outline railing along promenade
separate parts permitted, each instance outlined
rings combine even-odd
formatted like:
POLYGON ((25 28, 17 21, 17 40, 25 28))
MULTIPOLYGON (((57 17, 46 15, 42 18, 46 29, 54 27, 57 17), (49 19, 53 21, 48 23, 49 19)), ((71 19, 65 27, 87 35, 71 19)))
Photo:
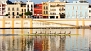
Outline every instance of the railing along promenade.
POLYGON ((91 27, 89 26, 79 26, 75 27, 31 27, 33 28, 29 27, 22 27, 24 28, 19 27, 9 28, 11 27, 0 28, 1 29, 90 29, 91 27))

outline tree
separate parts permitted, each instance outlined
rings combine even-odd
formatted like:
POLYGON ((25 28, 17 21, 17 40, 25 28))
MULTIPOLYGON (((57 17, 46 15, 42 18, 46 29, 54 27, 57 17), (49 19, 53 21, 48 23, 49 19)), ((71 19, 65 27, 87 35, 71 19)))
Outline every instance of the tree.
POLYGON ((29 12, 25 12, 26 17, 27 16, 31 16, 32 14, 32 12, 28 11, 29 12))
POLYGON ((8 14, 4 15, 6 16, 10 15, 8 14))
POLYGON ((20 17, 24 16, 22 15, 24 14, 19 14, 20 17))

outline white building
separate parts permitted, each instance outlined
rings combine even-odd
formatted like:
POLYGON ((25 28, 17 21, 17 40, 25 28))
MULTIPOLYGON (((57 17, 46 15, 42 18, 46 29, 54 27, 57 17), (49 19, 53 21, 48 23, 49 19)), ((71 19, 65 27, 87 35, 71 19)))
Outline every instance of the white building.
POLYGON ((33 15, 34 13, 33 14, 34 11, 34 2, 33 2, 29 0, 26 2, 26 13, 28 11, 32 12, 33 15))
POLYGON ((5 15, 7 11, 5 10, 7 10, 7 6, 6 1, 8 0, 1 0, 3 1, 0 0, 0 19, 3 18, 4 14, 5 15))

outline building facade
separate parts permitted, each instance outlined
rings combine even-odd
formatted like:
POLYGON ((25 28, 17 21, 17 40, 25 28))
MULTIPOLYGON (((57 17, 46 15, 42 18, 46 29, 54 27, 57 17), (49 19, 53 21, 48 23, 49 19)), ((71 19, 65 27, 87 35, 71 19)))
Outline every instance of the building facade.
POLYGON ((56 19, 65 18, 65 3, 67 2, 61 2, 58 0, 56 0, 53 2, 48 1, 50 2, 43 2, 43 8, 42 6, 43 11, 41 12, 43 12, 43 16, 45 16, 49 18, 50 19, 56 19))
POLYGON ((7 13, 8 15, 9 13, 8 18, 20 18, 23 17, 21 18, 25 17, 25 14, 24 14, 26 11, 26 4, 22 2, 18 1, 13 3, 8 3, 7 6, 7 13))
POLYGON ((6 1, 8 0, 2 0, 4 1, 0 1, 0 18, 4 16, 5 16, 7 11, 5 10, 7 10, 7 6, 6 1))
POLYGON ((65 2, 50 2, 49 5, 49 15, 50 17, 48 18, 52 19, 55 18, 53 19, 58 19, 65 18, 65 2))
POLYGON ((66 19, 67 18, 89 18, 88 16, 88 12, 89 2, 88 4, 85 0, 85 2, 81 1, 73 1, 73 3, 66 3, 65 8, 66 19))
POLYGON ((38 18, 42 18, 42 4, 35 4, 34 7, 34 17, 38 18))
POLYGON ((34 14, 34 2, 33 2, 29 0, 26 2, 26 12, 30 11, 30 13, 31 11, 33 16, 34 14))
POLYGON ((49 3, 50 2, 42 2, 42 12, 43 18, 48 18, 48 14, 49 15, 48 13, 49 9, 48 11, 49 7, 48 9, 49 3))

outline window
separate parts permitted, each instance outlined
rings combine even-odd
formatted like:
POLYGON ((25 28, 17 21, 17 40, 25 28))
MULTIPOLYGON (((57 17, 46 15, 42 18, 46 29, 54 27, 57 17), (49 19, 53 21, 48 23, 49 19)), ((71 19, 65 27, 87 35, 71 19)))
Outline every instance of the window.
POLYGON ((26 12, 26 9, 24 9, 24 12, 26 12))
POLYGON ((19 15, 18 11, 17 14, 18 15, 19 15))
POLYGON ((14 11, 14 8, 12 8, 12 11, 14 11))
POLYGON ((91 18, 91 16, 88 17, 91 18))
POLYGON ((58 19, 58 16, 55 17, 58 19))
POLYGON ((33 7, 31 4, 31 9, 33 7))
POLYGON ((77 5, 77 9, 78 11, 78 7, 77 5))
POLYGON ((31 10, 32 11, 33 11, 32 7, 31 10))
POLYGON ((22 11, 23 13, 23 8, 22 11))
POLYGON ((54 16, 50 16, 50 19, 54 19, 56 17, 54 16))
POLYGON ((44 8, 45 10, 45 5, 44 8))
POLYGON ((91 13, 91 10, 89 10, 89 13, 91 13))
POLYGON ((47 9, 48 9, 47 5, 46 8, 47 9))
POLYGON ((23 16, 23 13, 22 14, 23 16))
POLYGON ((29 11, 29 9, 26 10, 29 11))
POLYGON ((19 18, 19 16, 16 16, 16 18, 19 18))
POLYGON ((82 9, 81 5, 80 8, 81 9, 82 9))
POLYGON ((74 7, 73 5, 73 9, 74 11, 74 7))
POLYGON ((80 12, 80 17, 82 17, 82 12, 80 12))
POLYGON ((13 17, 14 16, 14 12, 12 12, 13 17))
POLYGON ((48 14, 48 11, 46 11, 46 14, 48 14))
POLYGON ((10 16, 7 17, 10 18, 10 16))
POLYGON ((10 11, 10 8, 8 8, 8 11, 10 11))
POLYGON ((19 11, 19 8, 17 8, 17 11, 19 11))
POLYGON ((44 13, 45 15, 45 10, 44 13))
POLYGON ((7 13, 10 15, 10 12, 7 13))
POLYGON ((29 5, 26 6, 29 8, 29 5))

